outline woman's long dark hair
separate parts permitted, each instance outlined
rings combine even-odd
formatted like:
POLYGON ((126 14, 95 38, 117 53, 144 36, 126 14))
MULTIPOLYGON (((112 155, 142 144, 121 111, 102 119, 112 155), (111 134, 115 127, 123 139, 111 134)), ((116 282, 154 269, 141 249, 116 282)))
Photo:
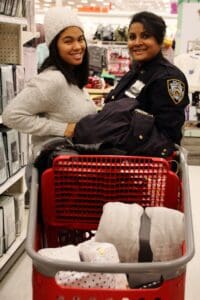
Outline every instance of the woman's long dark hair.
POLYGON ((69 83, 73 84, 78 85, 79 88, 83 88, 87 83, 88 82, 89 70, 89 54, 87 44, 86 45, 85 53, 81 64, 72 68, 72 66, 64 61, 60 56, 58 52, 57 43, 60 33, 52 40, 52 41, 49 48, 49 55, 45 60, 41 66, 39 70, 39 73, 52 66, 54 66, 59 70, 60 70, 65 77, 68 82, 69 83))

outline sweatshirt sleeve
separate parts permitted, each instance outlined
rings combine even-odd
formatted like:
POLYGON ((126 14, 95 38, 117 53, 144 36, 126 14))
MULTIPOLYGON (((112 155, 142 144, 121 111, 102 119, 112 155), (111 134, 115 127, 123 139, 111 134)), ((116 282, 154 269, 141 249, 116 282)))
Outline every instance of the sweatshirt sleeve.
POLYGON ((27 87, 22 90, 6 107, 2 115, 3 124, 10 128, 14 128, 19 131, 39 136, 45 136, 49 135, 60 136, 64 136, 64 132, 67 126, 66 122, 59 121, 48 118, 48 114, 54 111, 55 107, 55 103, 51 100, 49 96, 53 92, 53 87, 50 85, 48 90, 46 94, 43 93, 44 89, 39 89, 34 80, 33 83, 28 84, 27 87))

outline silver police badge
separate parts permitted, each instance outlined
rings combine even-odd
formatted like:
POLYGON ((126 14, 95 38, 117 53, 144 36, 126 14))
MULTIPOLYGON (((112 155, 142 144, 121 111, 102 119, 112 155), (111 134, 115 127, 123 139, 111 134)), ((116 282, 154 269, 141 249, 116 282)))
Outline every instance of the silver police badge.
POLYGON ((183 99, 185 92, 185 84, 181 81, 177 79, 169 79, 171 80, 167 80, 167 86, 169 94, 171 98, 175 104, 179 104, 183 99))

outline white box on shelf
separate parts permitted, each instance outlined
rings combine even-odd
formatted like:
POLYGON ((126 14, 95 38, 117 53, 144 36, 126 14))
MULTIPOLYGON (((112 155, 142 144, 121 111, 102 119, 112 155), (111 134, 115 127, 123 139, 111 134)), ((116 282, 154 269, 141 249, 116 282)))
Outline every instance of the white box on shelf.
POLYGON ((20 168, 21 167, 20 160, 19 140, 18 132, 14 129, 9 129, 4 126, 1 126, 1 130, 3 134, 3 137, 6 155, 7 161, 8 161, 9 173, 10 176, 14 175, 20 168))
POLYGON ((0 207, 2 208, 3 212, 3 231, 5 239, 4 240, 4 251, 5 251, 12 245, 16 238, 15 219, 15 212, 14 201, 14 197, 10 196, 2 195, 0 195, 0 207))
POLYGON ((4 64, 0 65, 0 73, 1 87, 2 103, 3 111, 7 105, 14 97, 14 89, 13 74, 12 65, 2 65, 4 64))
POLYGON ((0 208, 0 258, 3 254, 3 248, 4 250, 3 243, 3 210, 4 209, 0 208))
POLYGON ((15 212, 15 217, 16 231, 16 235, 20 235, 22 231, 24 219, 25 206, 24 201, 24 194, 14 194, 15 212))
POLYGON ((15 197, 14 198, 15 214, 15 215, 16 235, 20 235, 22 231, 24 219, 25 208, 24 201, 24 193, 13 193, 11 194, 6 194, 6 195, 15 197))
POLYGON ((0 131, 0 184, 2 184, 6 181, 8 177, 8 173, 6 157, 4 144, 3 139, 2 133, 0 131))
POLYGON ((7 192, 3 195, 14 197, 15 215, 16 234, 17 236, 21 234, 23 227, 24 222, 25 206, 24 193, 7 193, 7 192))
POLYGON ((19 146, 21 166, 23 166, 27 165, 29 158, 29 153, 28 155, 29 149, 29 139, 28 134, 23 133, 19 133, 19 146))

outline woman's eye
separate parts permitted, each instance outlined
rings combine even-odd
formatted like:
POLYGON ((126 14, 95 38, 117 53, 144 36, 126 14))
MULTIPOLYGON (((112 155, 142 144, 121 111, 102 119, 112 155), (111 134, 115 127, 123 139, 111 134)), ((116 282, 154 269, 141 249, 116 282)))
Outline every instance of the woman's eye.
POLYGON ((135 35, 133 34, 129 34, 129 38, 130 40, 134 40, 135 39, 135 35))
POLYGON ((80 39, 79 37, 79 42, 84 42, 86 40, 84 39, 86 38, 82 37, 80 39))
POLYGON ((143 39, 147 39, 151 36, 147 33, 143 33, 142 36, 143 39))
POLYGON ((64 43, 69 44, 73 43, 72 42, 71 40, 64 40, 64 43))

